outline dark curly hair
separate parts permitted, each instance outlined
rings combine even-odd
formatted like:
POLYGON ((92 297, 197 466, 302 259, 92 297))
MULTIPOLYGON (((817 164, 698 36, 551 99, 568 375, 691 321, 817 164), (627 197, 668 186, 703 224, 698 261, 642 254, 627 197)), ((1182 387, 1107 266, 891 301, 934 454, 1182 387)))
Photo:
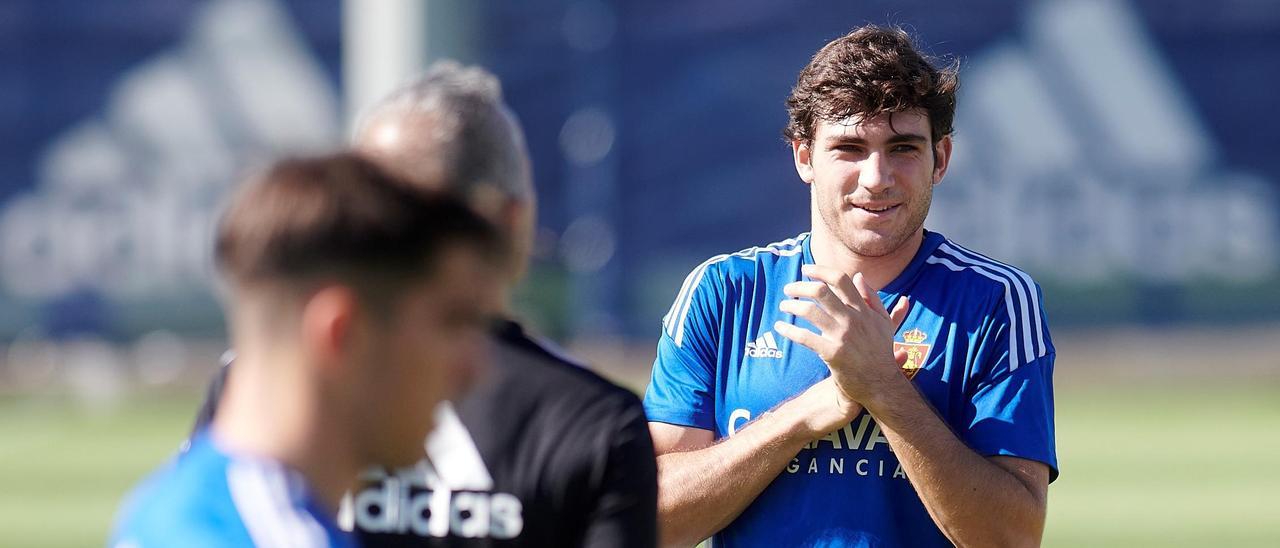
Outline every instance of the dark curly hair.
POLYGON ((880 114, 922 109, 930 120, 932 143, 952 133, 958 81, 958 61, 953 61, 945 66, 936 66, 917 49, 910 35, 901 28, 867 25, 825 44, 800 73, 797 82, 786 102, 789 121, 783 132, 788 141, 812 142, 817 122, 841 120, 854 115, 870 119, 880 114))

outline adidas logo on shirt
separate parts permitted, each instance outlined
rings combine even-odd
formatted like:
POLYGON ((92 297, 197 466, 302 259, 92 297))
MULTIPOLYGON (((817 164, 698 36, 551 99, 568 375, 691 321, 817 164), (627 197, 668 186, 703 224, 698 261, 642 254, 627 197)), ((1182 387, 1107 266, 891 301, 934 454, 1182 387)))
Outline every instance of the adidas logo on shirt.
POLYGON ((750 357, 780 359, 783 355, 777 345, 772 331, 764 333, 753 342, 746 343, 746 354, 750 357))

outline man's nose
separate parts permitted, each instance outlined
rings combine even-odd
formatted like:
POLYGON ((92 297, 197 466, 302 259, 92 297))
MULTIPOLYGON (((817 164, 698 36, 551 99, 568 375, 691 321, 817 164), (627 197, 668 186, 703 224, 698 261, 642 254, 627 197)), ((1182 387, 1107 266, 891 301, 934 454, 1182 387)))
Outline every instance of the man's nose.
POLYGON ((886 156, 882 153, 874 152, 867 156, 860 167, 858 182, 859 186, 873 192, 879 192, 892 185, 893 183, 886 156))

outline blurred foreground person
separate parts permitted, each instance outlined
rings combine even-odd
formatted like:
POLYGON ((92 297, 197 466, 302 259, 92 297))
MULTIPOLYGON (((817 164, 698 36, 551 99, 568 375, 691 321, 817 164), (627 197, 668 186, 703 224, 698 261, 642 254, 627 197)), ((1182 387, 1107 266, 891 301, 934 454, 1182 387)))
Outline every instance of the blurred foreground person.
POLYGON ((797 173, 810 190, 812 231, 783 241, 709 259, 691 273, 666 317, 645 402, 659 456, 663 535, 672 544, 692 544, 713 534, 715 546, 1031 546, 1039 544, 1045 521, 1048 483, 1057 475, 1052 383, 1055 352, 1043 313, 1039 286, 1024 272, 969 250, 924 227, 934 186, 942 182, 951 156, 957 74, 953 68, 933 66, 903 30, 867 26, 827 43, 803 69, 787 103, 790 121, 786 129, 797 173))
POLYGON ((372 465, 405 466, 421 458, 421 442, 432 426, 431 411, 452 387, 450 376, 472 369, 484 346, 484 333, 497 302, 502 240, 492 226, 459 200, 406 185, 353 153, 326 157, 282 161, 244 185, 219 224, 215 251, 217 267, 227 285, 229 329, 237 355, 216 420, 192 440, 185 455, 151 477, 126 500, 111 543, 118 547, 205 546, 351 546, 354 538, 338 529, 333 517, 360 470, 372 465))
MULTIPOLYGON (((490 330, 492 365, 482 377, 453 386, 457 404, 442 404, 436 416, 439 426, 426 442, 426 456, 414 468, 367 470, 361 486, 347 500, 339 520, 345 529, 354 529, 367 546, 564 546, 647 547, 656 545, 656 466, 644 411, 637 396, 565 357, 558 349, 527 334, 508 311, 490 330)), ((427 188, 440 188, 462 194, 476 211, 498 225, 511 244, 509 283, 519 282, 528 265, 534 226, 535 203, 528 156, 520 126, 502 100, 498 81, 486 71, 446 62, 433 66, 424 76, 394 92, 368 110, 357 127, 353 146, 399 176, 427 188)), ((201 423, 219 412, 216 382, 200 416, 201 423)))

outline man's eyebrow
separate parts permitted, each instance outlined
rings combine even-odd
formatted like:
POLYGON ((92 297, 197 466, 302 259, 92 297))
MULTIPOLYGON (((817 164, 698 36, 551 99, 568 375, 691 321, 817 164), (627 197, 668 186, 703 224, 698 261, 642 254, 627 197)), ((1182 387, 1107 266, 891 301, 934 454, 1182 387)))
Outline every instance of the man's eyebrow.
POLYGON ((827 143, 832 143, 866 144, 866 140, 860 137, 849 135, 840 134, 828 136, 825 140, 827 143))
POLYGON ((898 133, 886 140, 889 143, 901 143, 908 142, 912 143, 921 142, 926 142, 929 140, 924 136, 919 134, 909 133, 898 133))
MULTIPOLYGON (((886 143, 892 144, 905 143, 924 143, 928 142, 928 138, 920 134, 908 133, 899 133, 887 138, 886 143)), ((842 144, 846 143, 851 144, 864 145, 868 142, 863 138, 855 136, 841 134, 828 136, 825 140, 826 143, 835 144, 842 144)))

